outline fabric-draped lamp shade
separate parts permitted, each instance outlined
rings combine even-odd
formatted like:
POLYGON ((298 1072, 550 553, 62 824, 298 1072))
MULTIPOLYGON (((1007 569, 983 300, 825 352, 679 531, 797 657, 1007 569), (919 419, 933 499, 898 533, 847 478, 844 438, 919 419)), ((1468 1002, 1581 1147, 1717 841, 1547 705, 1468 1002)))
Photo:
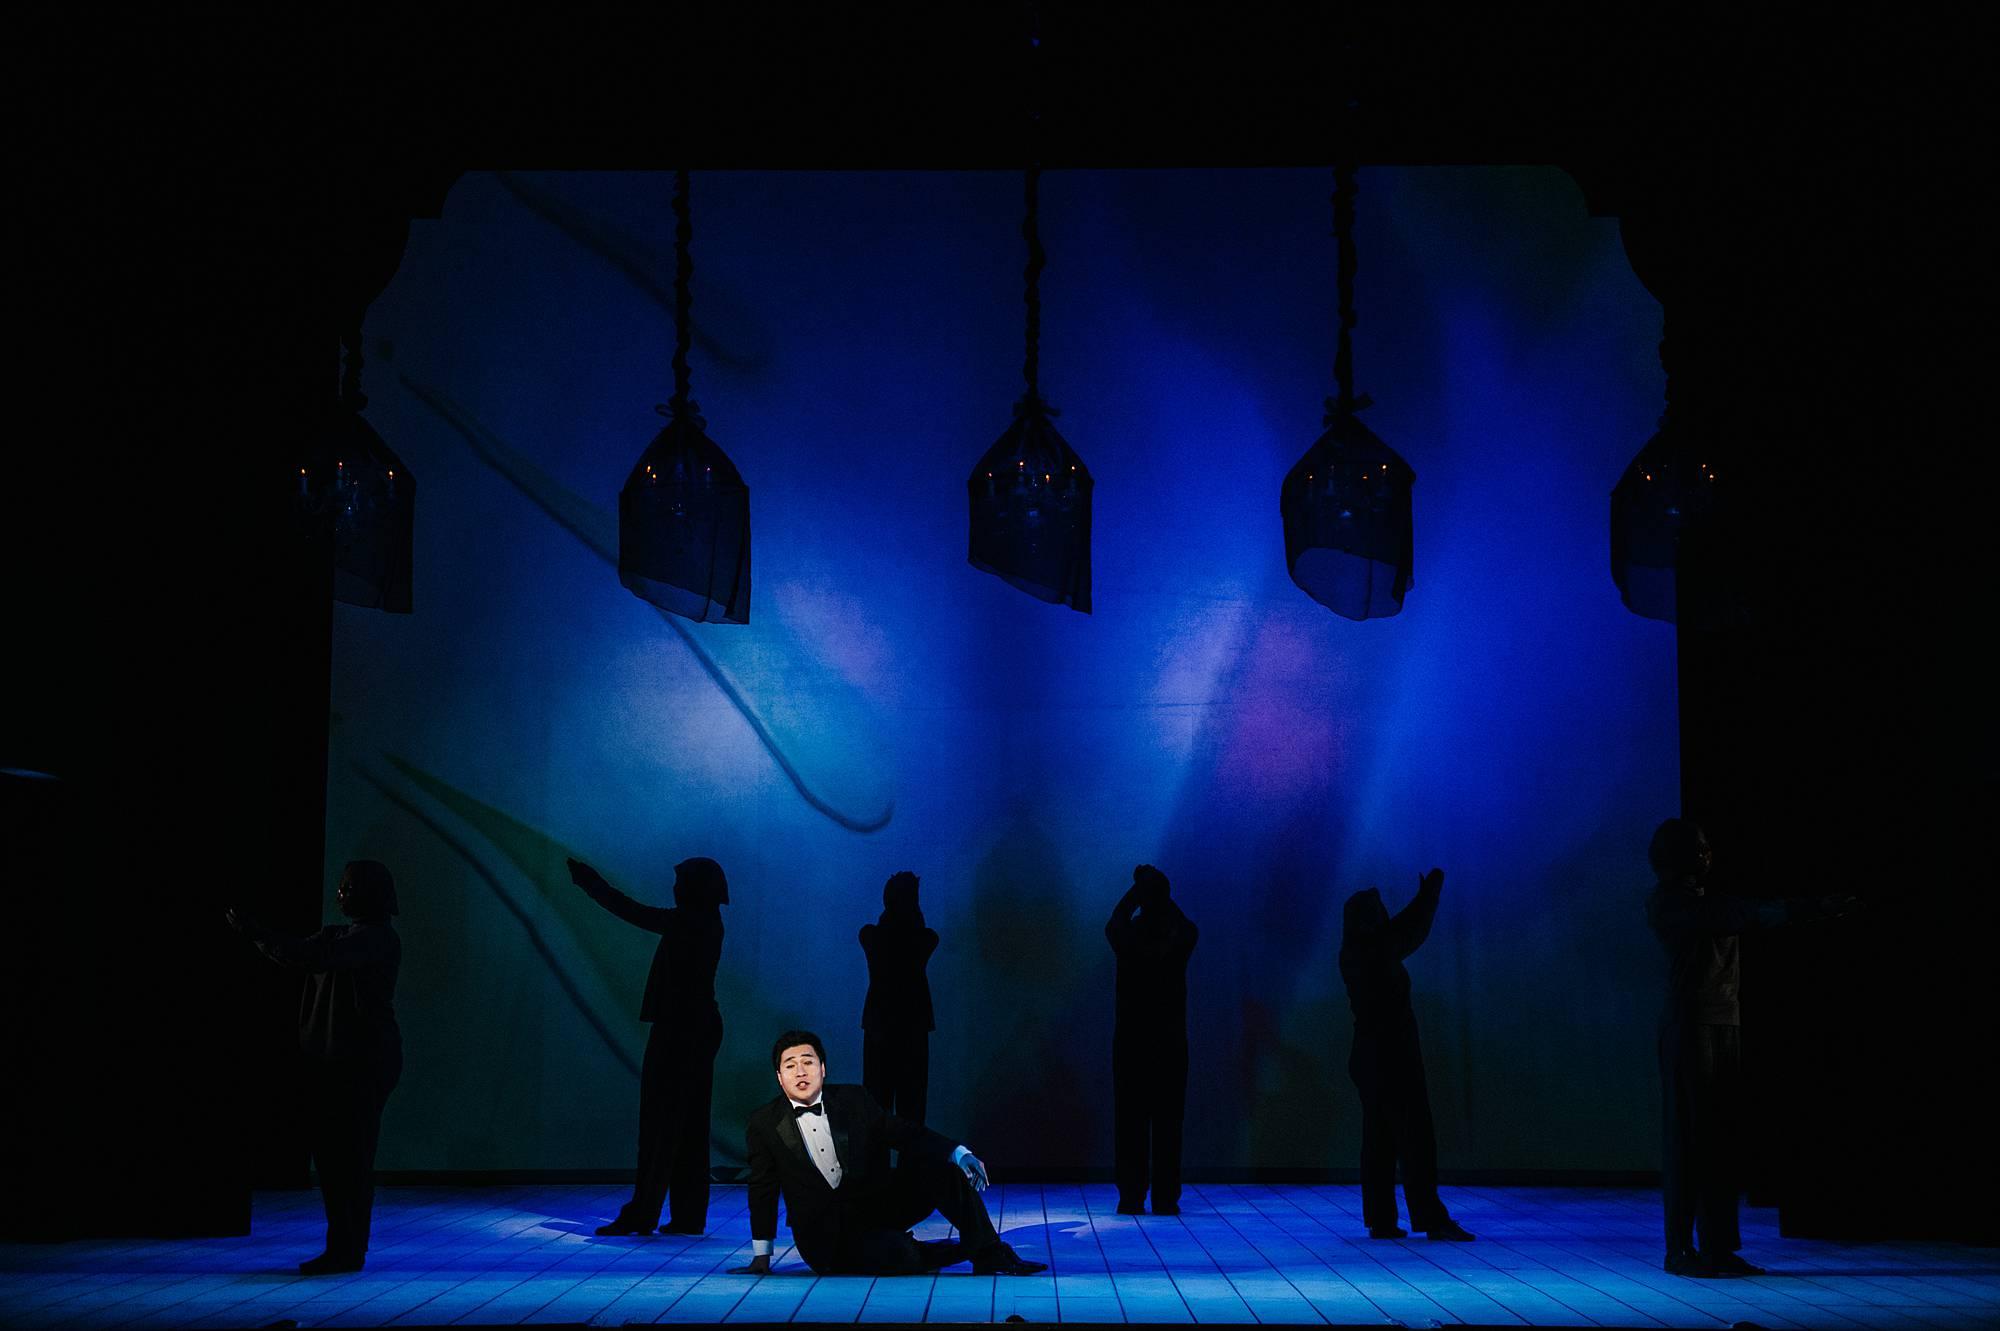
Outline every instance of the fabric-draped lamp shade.
POLYGON ((1718 501, 1716 473, 1704 457, 1702 445, 1674 422, 1664 420, 1660 429, 1637 454, 1611 493, 1611 572, 1625 605, 1640 616, 1678 624, 1685 545, 1715 517, 1718 501))
POLYGON ((705 422, 691 410, 676 410, 635 464, 620 494, 619 569, 621 583, 650 604, 694 621, 745 624, 750 618, 750 506, 747 486, 729 457, 705 434, 705 422))
POLYGON ((1287 566, 1294 582, 1316 601, 1353 621, 1397 615, 1413 580, 1412 468, 1349 410, 1331 413, 1326 430, 1288 473, 1280 491, 1287 566))
POLYGON ((1053 426, 1046 405, 1033 397, 1016 405, 1014 421, 975 466, 968 480, 970 514, 968 562, 1034 597, 1088 613, 1091 608, 1090 544, 1092 477, 1080 458, 1053 426))

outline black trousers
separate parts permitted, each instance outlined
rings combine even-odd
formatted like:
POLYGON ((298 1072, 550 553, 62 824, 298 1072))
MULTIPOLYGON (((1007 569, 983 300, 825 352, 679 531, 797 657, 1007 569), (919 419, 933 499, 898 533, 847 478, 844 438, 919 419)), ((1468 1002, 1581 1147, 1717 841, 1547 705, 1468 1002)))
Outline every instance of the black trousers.
POLYGON ((618 1217, 620 1223, 649 1228, 658 1225, 663 1207, 676 1228, 704 1229, 710 1194, 710 1118, 715 1058, 721 1045, 722 1029, 719 1021, 705 1023, 691 1030, 664 1020, 653 1024, 642 1065, 637 1168, 633 1195, 618 1217))
POLYGON ((1742 1180, 1740 1147, 1742 1079, 1739 1026, 1672 1023, 1662 1026, 1658 1044, 1663 1103, 1663 1193, 1667 1248, 1670 1253, 1694 1249, 1698 1226, 1700 1250, 1713 1253, 1733 1252, 1741 1247, 1737 1205, 1742 1180))
POLYGON ((388 1059, 343 1062, 308 1059, 308 1083, 312 1099, 311 1146, 327 1222, 326 1252, 339 1258, 364 1258, 369 1246, 374 1191, 373 1174, 383 1109, 401 1074, 400 1054, 388 1059))
POLYGON ((1136 1209, 1145 1202, 1150 1186, 1153 1210, 1177 1208, 1181 1192, 1183 1130, 1189 1057, 1185 1029, 1132 1030, 1122 1023, 1113 1033, 1114 1173, 1121 1208, 1136 1209))
POLYGON ((1436 1141, 1419 1040, 1413 1023, 1384 1032, 1356 1030, 1350 1060, 1350 1074, 1359 1091, 1362 1111, 1360 1172, 1364 1223, 1371 1228, 1396 1227, 1397 1213, 1395 1194, 1397 1166, 1401 1166, 1403 1191, 1413 1229, 1428 1230, 1450 1218, 1438 1194, 1436 1141))
POLYGON ((921 1125, 925 1122, 929 1058, 928 1053, 929 1032, 924 1030, 866 1030, 863 1036, 863 1085, 884 1110, 914 1124, 921 1125))
POLYGON ((933 1269, 921 1246, 906 1231, 938 1211, 958 1230, 965 1257, 969 1257, 999 1240, 983 1201, 959 1167, 946 1160, 906 1157, 901 1168, 891 1173, 889 1185, 840 1215, 838 1238, 830 1255, 801 1241, 800 1253, 819 1274, 917 1275, 933 1269))

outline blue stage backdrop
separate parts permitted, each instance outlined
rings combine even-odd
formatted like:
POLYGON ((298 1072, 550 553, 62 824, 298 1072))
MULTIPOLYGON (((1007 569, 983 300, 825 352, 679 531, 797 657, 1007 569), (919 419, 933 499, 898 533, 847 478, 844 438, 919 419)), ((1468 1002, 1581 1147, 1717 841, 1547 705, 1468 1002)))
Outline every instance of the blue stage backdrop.
POLYGON ((671 389, 672 179, 664 174, 469 175, 439 221, 417 223, 398 276, 368 317, 368 415, 421 481, 414 616, 337 610, 327 883, 351 856, 386 860, 401 884, 407 1075, 385 1118, 385 1169, 629 1167, 644 1029, 636 1016, 651 945, 570 887, 562 858, 575 853, 636 897, 664 901, 678 859, 714 856, 733 885, 718 992, 727 1030, 715 1091, 715 1162, 741 1161, 743 1115, 771 1093, 767 1045, 787 1025, 823 1033, 836 1080, 859 1080, 864 961, 856 941, 892 871, 913 869, 938 932, 930 1121, 1000 1166, 1108 1165, 1112 960, 1101 930, 1137 862, 1161 865, 1202 935, 1190 969, 1189 1167, 1349 1167, 1357 1160, 1358 1110, 1346 1070, 1351 1021, 1334 966, 1343 897, 1373 883, 1398 908, 1432 863, 1449 874, 1436 932, 1411 964, 1446 1168, 1646 1169, 1658 1163, 1650 1029, 1658 971, 1642 915, 1648 830, 1678 805, 1672 629, 1625 612, 1607 573, 1607 492, 1660 413, 1659 311, 1569 179, 1552 169, 1363 170, 1360 176, 1357 386, 1378 400, 1365 419, 1415 466, 1416 583, 1400 618, 1353 624, 1315 605, 1287 580, 1277 502, 1282 474, 1319 433, 1335 333, 1329 171, 1054 172, 1044 178, 1044 389, 1095 478, 1094 615, 1038 603, 968 566, 965 479, 1021 392, 1020 177, 1004 173, 695 175, 694 397, 752 490, 755 591, 748 627, 670 621, 618 585, 616 495, 671 389))

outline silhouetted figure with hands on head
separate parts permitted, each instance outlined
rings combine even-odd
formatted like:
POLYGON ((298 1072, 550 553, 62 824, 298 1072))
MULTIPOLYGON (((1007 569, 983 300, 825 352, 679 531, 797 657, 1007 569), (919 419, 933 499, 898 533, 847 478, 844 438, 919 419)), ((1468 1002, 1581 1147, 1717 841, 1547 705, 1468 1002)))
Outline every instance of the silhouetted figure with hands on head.
POLYGON ((1346 900, 1338 965, 1354 1015, 1354 1035, 1349 1067, 1362 1101, 1361 1179, 1363 1214, 1371 1239, 1407 1238, 1398 1224, 1395 1191, 1397 1164, 1401 1165, 1403 1190, 1412 1226, 1434 1240, 1471 1241, 1476 1237, 1452 1220, 1438 1193, 1436 1142, 1408 973, 1403 963, 1429 936, 1441 895, 1444 872, 1435 867, 1423 876, 1413 901, 1392 918, 1375 887, 1354 894, 1346 900))
POLYGON ((1666 992, 1658 1038, 1664 1128, 1662 1184, 1666 1226, 1666 1272, 1697 1277, 1761 1275, 1764 1270, 1739 1257, 1738 1197, 1741 1191, 1741 934, 1797 921, 1832 918, 1852 909, 1854 897, 1826 896, 1806 901, 1720 896, 1708 888, 1714 857, 1702 829, 1690 820, 1668 819, 1657 828, 1647 853, 1657 881, 1647 901, 1647 918, 1667 954, 1666 992))
POLYGON ((373 1197, 373 1173, 383 1107, 402 1075, 402 1044, 393 1004, 402 946, 389 918, 399 912, 393 877, 383 864, 362 860, 346 864, 335 899, 350 923, 325 927, 307 938, 289 937, 266 928, 241 910, 226 911, 225 921, 275 963, 308 972, 301 1003, 299 1037, 312 1098, 311 1145, 327 1220, 325 1252, 299 1264, 301 1274, 312 1275, 360 1271, 368 1251, 373 1197))
POLYGON ((710 1194, 709 1145, 714 1063, 724 1032, 714 987, 724 933, 719 907, 730 900, 723 868, 712 859, 695 857, 676 865, 673 908, 643 905, 615 889, 590 866, 573 858, 567 861, 572 880, 595 902, 625 922, 660 936, 642 999, 640 1019, 652 1025, 642 1065, 638 1159, 634 1193, 615 1219, 594 1231, 603 1236, 660 1233, 694 1235, 704 1232, 710 1194), (669 1223, 659 1225, 663 1205, 668 1209, 669 1223))
POLYGON ((883 892, 884 908, 877 923, 862 926, 858 939, 867 961, 869 980, 863 1011, 863 1084, 884 1110, 912 1124, 923 1126, 927 1101, 929 1034, 935 1028, 933 1006, 925 968, 940 939, 926 924, 918 903, 919 877, 904 870, 888 879, 883 892))
POLYGON ((814 1033, 795 1030, 781 1034, 772 1047, 772 1064, 780 1095, 751 1113, 745 1133, 749 1163, 748 1195, 753 1251, 751 1262, 731 1274, 769 1275, 781 1197, 800 1257, 818 1274, 920 1275, 968 1259, 976 1275, 1022 1276, 1046 1270, 1045 1264, 1024 1260, 996 1232, 979 1193, 989 1184, 985 1165, 964 1146, 889 1113, 861 1086, 828 1084, 824 1045, 814 1033), (907 1231, 935 1211, 941 1212, 959 1231, 960 1238, 923 1243, 907 1231), (888 1156, 892 1146, 902 1154, 902 1168, 890 1170, 888 1156))
POLYGON ((1168 878, 1152 865, 1136 866, 1132 884, 1112 911, 1104 932, 1116 956, 1116 999, 1113 1050, 1114 1169, 1120 1214, 1143 1214, 1150 1185, 1153 1215, 1178 1215, 1181 1186, 1181 1161, 1188 1068, 1186 966, 1199 937, 1197 928, 1171 899, 1168 878))

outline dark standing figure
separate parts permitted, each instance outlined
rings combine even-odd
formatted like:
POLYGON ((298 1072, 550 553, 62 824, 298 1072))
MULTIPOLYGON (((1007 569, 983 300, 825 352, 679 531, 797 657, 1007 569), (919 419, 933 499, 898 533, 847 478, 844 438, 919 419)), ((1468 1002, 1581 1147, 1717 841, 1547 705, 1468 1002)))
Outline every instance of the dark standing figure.
POLYGON ((640 1018, 652 1025, 642 1065, 637 1173, 633 1195, 614 1220, 596 1230, 600 1236, 660 1233, 695 1235, 704 1232, 710 1192, 709 1140, 714 1064, 724 1032, 714 989, 724 932, 718 906, 730 901, 725 876, 715 860, 697 857, 676 865, 673 908, 645 906, 613 888, 590 866, 572 858, 568 863, 572 879, 592 900, 625 922, 660 936, 643 995, 640 1018), (663 1205, 668 1209, 669 1223, 659 1225, 663 1205))
POLYGON ((919 878, 907 870, 893 875, 884 886, 884 908, 877 924, 863 925, 858 938, 869 968, 869 984, 863 1010, 863 1084, 885 1111, 916 1126, 924 1125, 927 1099, 929 1034, 935 1027, 932 999, 926 973, 927 962, 939 944, 938 934, 926 926, 918 901, 919 878))
POLYGON ((1113 1043, 1114 1152, 1119 1214, 1142 1214, 1150 1185, 1153 1215, 1179 1214, 1182 1143, 1188 1069, 1186 968, 1199 934, 1197 928, 1171 899, 1168 878, 1152 865, 1136 866, 1132 884, 1112 912, 1104 931, 1116 957, 1116 1001, 1113 1043))
POLYGON ((1826 896, 1810 902, 1719 896, 1706 889, 1714 857, 1701 827, 1689 820, 1669 819, 1655 831, 1648 852, 1657 883, 1647 902, 1647 918, 1667 954, 1667 988, 1658 1037, 1663 1113, 1663 1194, 1666 1228, 1666 1272, 1692 1276, 1756 1275, 1764 1272, 1736 1254, 1741 1244, 1737 1207, 1741 1189, 1740 1130, 1741 1073, 1740 934, 1801 919, 1826 918, 1845 912, 1852 898, 1826 896))
POLYGON ((787 1031, 773 1044, 772 1063, 781 1094, 752 1113, 746 1131, 749 1166, 748 1194, 753 1260, 733 1274, 769 1274, 781 1196, 799 1255, 815 1272, 881 1275, 923 1274, 968 1259, 976 1274, 1023 1276, 1047 1269, 1044 1264, 1023 1260, 998 1236, 979 1193, 988 1185, 985 1167, 969 1150, 934 1132, 887 1113, 862 1086, 827 1084, 824 1046, 811 1031, 787 1031), (922 1244, 907 1231, 935 1211, 941 1212, 959 1231, 959 1239, 922 1244), (890 1170, 888 1156, 892 1146, 902 1154, 902 1168, 890 1170))
POLYGON ((1338 962, 1355 1020, 1350 1070, 1362 1103, 1361 1182, 1364 1220, 1373 1239, 1408 1237, 1397 1223, 1395 1188, 1398 1163, 1412 1227, 1435 1240, 1470 1241, 1475 1237, 1451 1219, 1438 1193, 1435 1135, 1408 973, 1402 962, 1428 938, 1440 899, 1444 871, 1435 867, 1422 877, 1414 900, 1392 918, 1375 887, 1356 893, 1347 900, 1338 962))
POLYGON ((273 961, 308 972, 300 1009, 300 1046, 306 1060, 312 1105, 311 1145, 327 1220, 325 1252, 300 1264, 302 1275, 361 1271, 368 1248, 374 1191, 373 1174, 383 1108, 402 1075, 402 1043, 393 1005, 402 947, 389 918, 399 912, 393 878, 386 867, 375 861, 353 861, 345 867, 335 899, 351 923, 325 927, 304 940, 274 933, 238 910, 226 912, 227 922, 273 961))

